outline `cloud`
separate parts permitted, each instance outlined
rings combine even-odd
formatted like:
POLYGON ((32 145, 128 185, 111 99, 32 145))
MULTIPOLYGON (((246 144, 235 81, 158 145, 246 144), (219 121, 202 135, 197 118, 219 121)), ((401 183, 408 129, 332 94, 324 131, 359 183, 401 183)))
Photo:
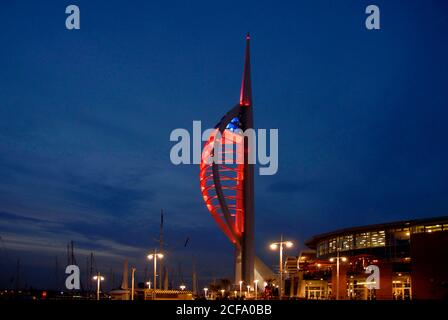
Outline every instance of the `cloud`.
POLYGON ((0 220, 5 221, 18 222, 16 223, 25 222, 38 223, 49 222, 48 220, 44 220, 35 218, 29 217, 24 216, 13 213, 6 212, 2 211, 0 211, 0 220))
MULTIPOLYGON (((135 244, 129 245, 114 239, 112 234, 108 234, 108 237, 104 237, 104 234, 91 233, 87 234, 69 224, 61 222, 32 218, 9 212, 0 212, 0 235, 3 245, 8 249, 28 252, 65 253, 65 244, 69 241, 73 241, 77 244, 79 253, 83 255, 88 254, 93 251, 97 252, 99 256, 112 257, 120 257, 140 251, 145 249, 142 245, 135 244)), ((107 228, 107 222, 106 225, 96 227, 102 229, 107 228)))

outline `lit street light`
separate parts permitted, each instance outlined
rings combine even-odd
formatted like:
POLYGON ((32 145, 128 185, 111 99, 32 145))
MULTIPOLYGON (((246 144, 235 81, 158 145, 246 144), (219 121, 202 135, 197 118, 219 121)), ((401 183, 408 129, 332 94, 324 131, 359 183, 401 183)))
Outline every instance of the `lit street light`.
POLYGON ((186 287, 185 285, 180 285, 181 292, 182 291, 184 291, 186 287))
POLYGON ((149 281, 147 283, 146 281, 146 285, 148 286, 148 289, 151 289, 151 282, 149 281))
POLYGON ((239 291, 240 299, 242 296, 242 287, 243 281, 239 281, 239 291))
POLYGON ((157 274, 157 258, 161 259, 165 256, 161 253, 157 253, 157 249, 155 249, 153 253, 147 256, 149 260, 153 260, 154 262, 154 280, 153 278, 154 290, 158 289, 157 288, 157 282, 156 284, 157 278, 156 280, 157 274))
POLYGON ((329 259, 330 262, 334 262, 336 259, 336 296, 336 300, 339 300, 339 283, 340 265, 340 261, 344 262, 348 261, 346 257, 340 257, 339 254, 339 249, 337 252, 337 257, 333 257, 329 259))
POLYGON ((290 248, 294 245, 291 241, 284 241, 282 235, 280 241, 280 242, 271 243, 270 246, 271 250, 275 250, 279 249, 279 263, 280 271, 279 269, 280 277, 280 284, 279 295, 279 299, 281 299, 283 295, 283 247, 290 248))
POLYGON ((131 270, 132 270, 131 285, 131 301, 135 300, 134 299, 135 287, 135 274, 136 268, 133 267, 131 270))
POLYGON ((223 289, 221 289, 221 294, 223 299, 224 297, 225 290, 223 289))
POLYGON ((255 300, 257 300, 258 286, 258 284, 259 280, 254 280, 255 295, 255 300))
POLYGON ((98 275, 94 276, 93 279, 93 280, 97 281, 97 300, 100 300, 100 282, 105 280, 105 279, 99 272, 98 275))
POLYGON ((208 288, 206 287, 202 290, 204 290, 205 299, 207 300, 207 294, 208 288))

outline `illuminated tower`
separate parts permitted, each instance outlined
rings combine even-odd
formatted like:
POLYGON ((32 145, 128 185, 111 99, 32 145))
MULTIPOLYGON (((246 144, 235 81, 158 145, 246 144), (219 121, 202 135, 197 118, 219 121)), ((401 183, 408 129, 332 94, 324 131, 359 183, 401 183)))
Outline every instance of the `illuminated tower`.
POLYGON ((249 136, 253 128, 253 113, 250 68, 250 38, 249 33, 246 37, 246 47, 244 68, 239 103, 224 115, 203 147, 200 168, 200 183, 202 195, 208 209, 220 228, 235 246, 235 276, 236 282, 241 280, 251 285, 254 279, 255 258, 254 251, 254 158, 252 151, 255 140, 249 136))

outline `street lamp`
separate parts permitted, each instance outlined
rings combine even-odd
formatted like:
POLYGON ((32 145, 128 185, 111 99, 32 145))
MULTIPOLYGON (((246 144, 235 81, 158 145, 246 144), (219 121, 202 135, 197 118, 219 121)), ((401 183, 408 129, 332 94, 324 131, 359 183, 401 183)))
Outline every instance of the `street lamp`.
POLYGON ((97 275, 93 277, 93 280, 97 281, 97 300, 100 300, 100 282, 105 280, 105 279, 99 272, 97 275))
POLYGON ((157 278, 156 280, 157 274, 157 258, 161 259, 165 256, 161 253, 157 253, 157 249, 154 249, 154 252, 148 255, 147 258, 154 261, 154 280, 153 278, 154 290, 158 289, 157 288, 157 282, 156 284, 157 278))
POLYGON ((135 274, 136 268, 133 267, 131 270, 132 271, 131 282, 131 301, 135 300, 134 299, 135 287, 135 274))
POLYGON ((147 283, 146 281, 146 285, 148 286, 148 289, 151 289, 151 282, 149 281, 147 283))
POLYGON ((182 291, 184 291, 186 287, 185 285, 180 285, 181 292, 182 291))
POLYGON ((348 261, 346 257, 340 257, 339 254, 339 249, 337 252, 337 257, 333 257, 329 259, 330 262, 334 262, 336 259, 336 296, 336 300, 339 300, 339 283, 340 265, 340 261, 344 262, 348 261))
POLYGON ((282 235, 279 242, 271 243, 270 246, 271 250, 275 250, 279 249, 279 256, 280 276, 280 284, 279 295, 279 299, 281 299, 283 294, 283 250, 284 246, 287 248, 291 248, 294 244, 290 241, 285 241, 284 242, 283 237, 282 235))
POLYGON ((239 281, 239 291, 240 299, 242 296, 242 287, 243 281, 239 281))
POLYGON ((205 299, 207 300, 207 294, 208 288, 206 287, 202 290, 204 290, 205 299))
POLYGON ((224 297, 225 290, 223 289, 221 289, 221 295, 223 299, 224 297))
POLYGON ((254 280, 255 295, 255 300, 257 300, 258 286, 258 284, 259 280, 257 279, 258 280, 254 280))

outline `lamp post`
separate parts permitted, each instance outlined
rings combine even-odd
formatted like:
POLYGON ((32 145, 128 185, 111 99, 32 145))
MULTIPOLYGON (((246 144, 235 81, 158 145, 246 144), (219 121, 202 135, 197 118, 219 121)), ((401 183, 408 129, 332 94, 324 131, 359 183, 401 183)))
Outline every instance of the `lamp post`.
POLYGON ((165 256, 161 253, 157 253, 157 249, 154 249, 154 252, 148 255, 147 258, 154 261, 154 280, 153 278, 154 290, 158 289, 157 288, 157 282, 156 284, 157 278, 156 280, 157 274, 157 258, 161 259, 165 256))
POLYGON ((258 284, 259 280, 254 280, 255 295, 255 300, 257 300, 258 286, 258 284))
POLYGON ((249 298, 250 294, 250 290, 251 286, 249 285, 247 285, 247 298, 249 298))
POLYGON ((271 243, 270 246, 271 250, 275 250, 279 249, 279 256, 280 276, 279 299, 281 299, 283 294, 283 247, 290 248, 294 245, 291 241, 284 241, 282 235, 279 242, 271 243))
POLYGON ((333 257, 329 259, 330 262, 334 262, 336 259, 336 296, 336 300, 339 300, 339 283, 340 265, 340 261, 344 262, 348 260, 347 259, 346 257, 340 257, 339 252, 339 250, 337 250, 337 257, 333 257))
POLYGON ((242 287, 243 281, 239 281, 239 293, 240 299, 242 296, 242 287))
POLYGON ((151 282, 149 281, 147 283, 146 281, 146 285, 148 286, 148 289, 151 289, 151 282))
POLYGON ((224 289, 221 289, 221 293, 222 299, 224 299, 224 295, 225 291, 224 289))
POLYGON ((97 300, 100 300, 100 284, 102 280, 103 282, 105 278, 99 273, 97 275, 93 277, 93 280, 97 281, 97 300))
POLYGON ((135 274, 136 268, 132 267, 131 272, 132 270, 131 285, 131 301, 135 300, 134 299, 135 285, 135 274))
POLYGON ((207 294, 208 288, 206 287, 202 290, 204 290, 205 299, 207 300, 207 294))
POLYGON ((180 285, 181 292, 182 291, 184 291, 186 287, 185 285, 180 285))

